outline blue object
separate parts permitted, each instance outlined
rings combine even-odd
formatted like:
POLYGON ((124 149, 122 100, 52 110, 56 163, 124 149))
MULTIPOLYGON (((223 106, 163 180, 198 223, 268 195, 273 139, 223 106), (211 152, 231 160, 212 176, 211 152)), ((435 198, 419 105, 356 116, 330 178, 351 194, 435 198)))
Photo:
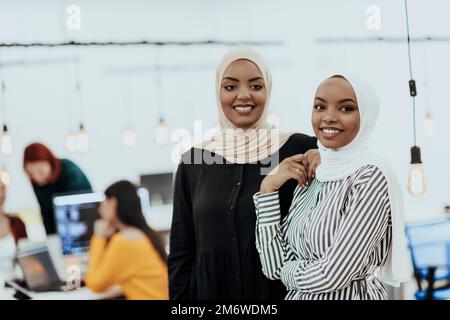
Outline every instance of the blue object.
POLYGON ((436 300, 446 300, 450 299, 450 218, 430 222, 407 225, 405 229, 409 242, 414 270, 414 273, 419 289, 415 294, 417 300, 433 299, 436 300), (434 288, 435 281, 447 282, 444 286, 434 288), (426 288, 421 287, 423 282, 428 283, 426 288))

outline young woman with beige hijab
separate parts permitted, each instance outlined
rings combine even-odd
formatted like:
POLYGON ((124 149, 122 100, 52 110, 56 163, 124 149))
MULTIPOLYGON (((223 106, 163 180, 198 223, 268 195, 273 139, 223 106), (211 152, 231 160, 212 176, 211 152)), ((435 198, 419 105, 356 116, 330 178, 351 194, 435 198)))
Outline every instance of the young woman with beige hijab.
POLYGON ((286 293, 281 281, 270 281, 263 275, 261 263, 255 245, 255 217, 252 196, 257 191, 265 175, 281 161, 290 158, 293 178, 280 188, 281 212, 287 213, 297 184, 311 178, 320 160, 318 150, 306 152, 317 148, 316 139, 303 134, 281 133, 267 123, 268 106, 271 89, 271 75, 261 56, 254 50, 247 48, 238 48, 230 51, 222 59, 216 72, 216 88, 220 128, 211 139, 185 153, 177 171, 175 182, 173 219, 170 238, 169 273, 170 299, 282 299, 286 293))

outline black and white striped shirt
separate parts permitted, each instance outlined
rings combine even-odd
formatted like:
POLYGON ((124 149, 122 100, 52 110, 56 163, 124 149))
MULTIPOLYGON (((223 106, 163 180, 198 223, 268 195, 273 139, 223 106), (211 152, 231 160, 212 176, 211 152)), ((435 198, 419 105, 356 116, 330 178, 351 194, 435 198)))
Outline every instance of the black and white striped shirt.
POLYGON ((271 279, 281 279, 289 291, 285 299, 299 299, 303 300, 318 299, 386 299, 386 292, 382 282, 374 275, 378 268, 384 264, 390 247, 392 232, 387 182, 380 170, 374 166, 368 165, 362 167, 352 175, 339 181, 321 182, 314 180, 308 188, 296 188, 289 213, 285 218, 281 219, 278 192, 261 195, 258 193, 253 196, 257 215, 256 234, 256 243, 265 276, 271 279))

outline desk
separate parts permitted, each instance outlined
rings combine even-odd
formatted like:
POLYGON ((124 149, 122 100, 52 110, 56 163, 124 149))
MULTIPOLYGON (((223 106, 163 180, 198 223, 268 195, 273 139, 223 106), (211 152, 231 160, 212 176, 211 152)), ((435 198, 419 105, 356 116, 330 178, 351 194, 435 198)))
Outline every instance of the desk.
MULTIPOLYGON (((100 293, 94 293, 89 289, 85 287, 76 290, 65 292, 45 292, 41 293, 29 292, 29 296, 34 300, 95 300, 110 299, 118 297, 122 295, 122 288, 119 286, 115 286, 104 292, 100 293)), ((6 288, 2 286, 0 289, 0 300, 17 300, 13 297, 15 290, 11 288, 6 288)))

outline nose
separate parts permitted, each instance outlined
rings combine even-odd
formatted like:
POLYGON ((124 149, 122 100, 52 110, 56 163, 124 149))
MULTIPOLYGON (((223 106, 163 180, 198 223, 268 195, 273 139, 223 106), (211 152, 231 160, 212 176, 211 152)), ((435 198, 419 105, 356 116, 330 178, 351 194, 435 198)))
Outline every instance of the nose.
POLYGON ((251 99, 250 92, 246 86, 241 86, 238 93, 237 99, 239 100, 243 100, 243 101, 251 99))
POLYGON ((330 123, 337 122, 337 118, 336 113, 334 110, 334 108, 327 108, 323 114, 322 119, 323 122, 326 123, 330 123))

